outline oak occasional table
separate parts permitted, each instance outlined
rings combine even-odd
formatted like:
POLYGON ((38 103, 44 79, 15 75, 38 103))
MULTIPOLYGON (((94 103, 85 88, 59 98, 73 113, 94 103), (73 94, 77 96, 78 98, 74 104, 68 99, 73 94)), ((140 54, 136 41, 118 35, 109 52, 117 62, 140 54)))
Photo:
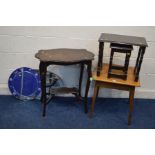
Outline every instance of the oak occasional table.
POLYGON ((39 71, 40 71, 41 83, 42 94, 41 97, 41 101, 43 105, 43 116, 47 115, 46 114, 47 97, 46 86, 46 77, 47 67, 50 65, 65 65, 63 66, 71 65, 80 64, 81 68, 79 82, 79 88, 64 88, 56 90, 55 89, 55 93, 70 93, 75 94, 79 96, 81 96, 81 88, 83 73, 85 64, 87 66, 87 70, 88 74, 86 87, 84 99, 84 109, 86 114, 88 110, 87 103, 87 99, 90 83, 90 77, 92 76, 91 73, 92 61, 94 58, 94 54, 84 49, 69 49, 63 48, 65 49, 58 49, 42 50, 38 51, 38 53, 34 56, 40 60, 39 71))
POLYGON ((109 65, 107 64, 103 64, 103 67, 101 71, 100 72, 100 76, 97 76, 96 72, 94 72, 92 78, 95 82, 95 85, 94 92, 91 105, 91 109, 89 115, 91 117, 92 117, 94 110, 95 102, 96 98, 98 95, 99 90, 101 87, 104 88, 108 88, 122 90, 129 91, 129 108, 128 121, 128 125, 132 124, 131 123, 132 114, 133 110, 134 101, 135 87, 140 87, 140 81, 135 81, 134 69, 133 67, 129 67, 127 80, 120 79, 116 78, 107 78, 109 65))
POLYGON ((102 70, 103 58, 104 47, 104 43, 108 42, 109 43, 114 43, 123 44, 127 45, 138 46, 139 48, 138 54, 136 62, 134 69, 135 79, 135 81, 138 81, 139 77, 140 69, 141 69, 141 65, 143 60, 143 55, 144 57, 146 47, 148 47, 148 45, 145 38, 141 37, 131 36, 121 35, 105 33, 102 33, 98 41, 99 41, 99 48, 98 63, 97 72, 97 76, 100 76, 100 71, 102 70))

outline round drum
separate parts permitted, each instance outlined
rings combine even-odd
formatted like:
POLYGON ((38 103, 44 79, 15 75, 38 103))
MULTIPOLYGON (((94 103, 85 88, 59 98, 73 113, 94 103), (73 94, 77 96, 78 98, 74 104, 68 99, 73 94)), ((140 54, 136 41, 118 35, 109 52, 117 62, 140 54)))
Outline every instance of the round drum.
MULTIPOLYGON (((12 72, 12 73, 9 78, 8 83, 9 89, 12 94, 12 95, 21 100, 27 100, 40 99, 41 97, 41 83, 39 74, 39 70, 35 70, 27 67, 21 67, 23 68, 19 68, 12 72)), ((49 92, 51 88, 60 87, 61 87, 65 84, 63 84, 63 80, 57 75, 51 72, 47 71, 46 78, 46 91, 49 92)))
POLYGON ((15 70, 10 76, 8 81, 8 85, 11 93, 17 98, 23 100, 31 100, 36 98, 41 92, 41 85, 40 78, 38 72, 30 68, 24 67, 23 67, 15 70))

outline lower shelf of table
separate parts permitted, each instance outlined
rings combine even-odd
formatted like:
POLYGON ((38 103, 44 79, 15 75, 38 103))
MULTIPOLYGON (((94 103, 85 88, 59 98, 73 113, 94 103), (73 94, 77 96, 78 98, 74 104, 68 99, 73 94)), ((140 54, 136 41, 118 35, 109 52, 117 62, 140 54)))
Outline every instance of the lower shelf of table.
POLYGON ((57 96, 55 95, 67 94, 71 94, 75 95, 78 99, 81 99, 81 96, 79 94, 79 90, 78 89, 74 87, 72 88, 65 87, 62 87, 58 88, 52 88, 47 92, 46 93, 46 102, 47 104, 51 101, 52 97, 57 96))
POLYGON ((62 87, 58 88, 54 88, 50 89, 50 94, 78 94, 79 90, 78 89, 74 87, 72 88, 65 87, 62 87))

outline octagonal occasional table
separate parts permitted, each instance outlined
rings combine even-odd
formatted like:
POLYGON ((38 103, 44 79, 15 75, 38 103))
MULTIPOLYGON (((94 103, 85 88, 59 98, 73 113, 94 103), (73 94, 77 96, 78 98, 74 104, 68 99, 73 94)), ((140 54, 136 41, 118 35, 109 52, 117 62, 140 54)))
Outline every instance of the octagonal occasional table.
POLYGON ((41 101, 43 105, 43 116, 47 115, 46 114, 47 97, 46 86, 46 77, 47 67, 50 65, 65 65, 63 66, 71 65, 80 64, 81 68, 79 82, 79 88, 69 88, 65 87, 55 90, 55 93, 70 93, 75 94, 79 96, 81 96, 81 87, 83 75, 84 66, 86 65, 88 74, 86 87, 85 91, 84 102, 84 110, 86 114, 88 112, 87 101, 88 94, 90 83, 90 79, 92 72, 91 74, 92 61, 94 58, 94 54, 90 52, 85 49, 68 49, 64 48, 62 49, 57 49, 41 50, 36 53, 35 57, 39 59, 40 61, 39 69, 40 73, 41 81, 41 88, 42 90, 41 101))

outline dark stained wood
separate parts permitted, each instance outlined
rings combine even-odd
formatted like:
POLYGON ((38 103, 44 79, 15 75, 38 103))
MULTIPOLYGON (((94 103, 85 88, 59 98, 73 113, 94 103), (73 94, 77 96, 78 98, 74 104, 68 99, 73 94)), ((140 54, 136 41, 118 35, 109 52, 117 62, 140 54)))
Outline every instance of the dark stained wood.
POLYGON ((141 53, 142 47, 139 47, 138 55, 137 58, 134 70, 134 73, 136 73, 138 64, 140 59, 140 55, 141 53))
POLYGON ((59 88, 54 88, 50 90, 50 93, 55 95, 58 94, 65 94, 63 93, 67 94, 72 93, 72 94, 77 93, 78 95, 78 89, 73 87, 74 88, 65 87, 61 87, 59 88))
POLYGON ((142 63, 144 54, 145 54, 145 51, 146 47, 140 47, 142 48, 140 56, 137 67, 135 71, 136 71, 135 76, 136 74, 135 81, 138 81, 139 77, 139 75, 142 63))
POLYGON ((90 85, 90 77, 92 77, 92 73, 91 70, 92 66, 92 62, 90 61, 91 62, 87 63, 87 70, 88 74, 86 87, 85 94, 84 103, 85 109, 85 113, 89 112, 88 111, 88 102, 87 104, 88 93, 90 85))
POLYGON ((127 75, 129 63, 130 58, 131 54, 131 50, 133 50, 133 46, 131 45, 117 44, 111 43, 110 48, 111 46, 111 52, 109 64, 108 78, 112 77, 121 78, 125 80, 127 79, 127 75), (117 52, 126 54, 124 66, 120 66, 113 64, 113 61, 114 53, 118 53, 117 52), (113 71, 118 70, 122 72, 115 72, 113 71))
POLYGON ((41 50, 34 56, 40 60, 40 64, 39 68, 41 80, 41 88, 42 90, 41 101, 43 105, 43 116, 47 115, 46 114, 46 106, 50 99, 47 99, 47 95, 49 95, 49 91, 47 94, 46 89, 46 77, 47 67, 50 65, 64 65, 64 66, 76 64, 80 64, 81 66, 80 76, 79 83, 79 90, 76 88, 62 88, 54 90, 51 91, 52 96, 58 93, 71 93, 75 95, 78 98, 79 95, 81 95, 81 88, 83 71, 84 65, 87 65, 88 76, 87 81, 86 91, 85 95, 84 104, 84 111, 86 112, 88 111, 87 100, 88 93, 89 89, 91 73, 91 67, 92 61, 94 58, 94 54, 83 49, 55 49, 51 50, 41 50))
POLYGON ((47 67, 45 63, 44 62, 40 62, 39 70, 40 72, 41 83, 41 87, 42 91, 41 100, 43 107, 43 115, 42 113, 43 117, 44 117, 46 113, 46 107, 47 103, 46 99, 47 101, 46 94, 46 79, 47 67))
MULTIPOLYGON (((102 33, 100 36, 99 40, 97 41, 99 41, 99 45, 102 44, 104 45, 105 42, 107 42, 115 44, 130 45, 139 46, 140 48, 139 52, 138 53, 138 57, 136 61, 135 70, 134 68, 135 72, 134 70, 135 76, 135 81, 138 81, 142 62, 146 47, 148 47, 148 45, 145 38, 143 37, 132 36, 122 35, 112 34, 106 33, 102 33)), ((103 54, 104 50, 102 49, 103 50, 99 50, 98 66, 97 71, 97 76, 100 76, 100 72, 102 69, 100 64, 103 63, 103 54)))
POLYGON ((145 38, 144 37, 130 36, 124 35, 112 34, 106 33, 102 33, 99 39, 99 42, 105 42, 116 43, 125 44, 139 46, 143 46, 147 47, 148 45, 145 38))
POLYGON ((131 56, 131 52, 129 52, 127 53, 126 54, 124 66, 124 71, 123 69, 125 76, 126 74, 126 79, 127 77, 128 70, 130 57, 131 56))
POLYGON ((99 42, 99 50, 98 61, 97 74, 99 77, 100 73, 101 68, 102 69, 103 55, 104 43, 103 42, 99 42))
POLYGON ((112 43, 110 45, 111 48, 113 48, 118 51, 117 52, 120 52, 123 51, 124 54, 124 51, 132 51, 133 50, 133 46, 132 45, 122 44, 119 43, 119 44, 118 43, 117 44, 116 43, 112 43), (117 49, 118 49, 118 50, 117 49))
POLYGON ((109 64, 108 74, 108 78, 112 77, 111 76, 112 66, 114 51, 114 49, 111 49, 110 59, 109 64))
POLYGON ((34 56, 37 58, 42 61, 51 62, 55 62, 59 63, 59 62, 63 63, 64 61, 64 63, 68 62, 66 63, 73 62, 78 62, 92 60, 94 59, 94 54, 84 49, 68 49, 62 48, 64 49, 57 49, 43 50, 39 50, 39 52, 34 56))
POLYGON ((81 64, 80 72, 79 85, 79 95, 81 98, 81 88, 83 75, 84 68, 84 64, 81 64))

